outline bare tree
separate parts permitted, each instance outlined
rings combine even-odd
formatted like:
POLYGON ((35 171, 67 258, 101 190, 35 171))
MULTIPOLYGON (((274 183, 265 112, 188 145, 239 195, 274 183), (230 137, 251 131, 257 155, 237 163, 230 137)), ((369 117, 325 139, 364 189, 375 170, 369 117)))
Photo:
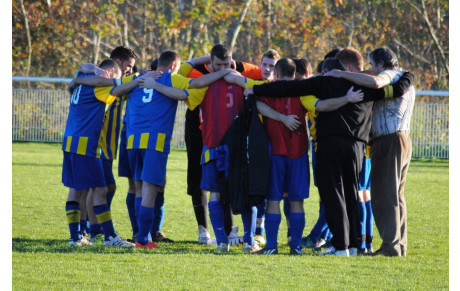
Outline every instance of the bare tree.
POLYGON ((252 0, 246 0, 245 4, 240 14, 240 16, 234 31, 231 42, 230 47, 233 48, 235 44, 238 34, 240 30, 245 17, 250 5, 252 0))
POLYGON ((26 11, 25 9, 23 0, 20 0, 21 8, 24 18, 26 32, 28 47, 28 58, 27 65, 26 69, 25 76, 28 76, 30 71, 32 55, 32 48, 30 32, 28 20, 26 11))
POLYGON ((424 21, 432 39, 436 47, 440 54, 443 64, 443 65, 446 70, 447 74, 449 74, 449 65, 443 48, 438 38, 437 38, 435 29, 432 24, 428 15, 426 7, 426 3, 425 0, 420 0, 421 7, 417 6, 413 1, 407 0, 404 1, 411 5, 414 9, 416 11, 421 15, 424 21))

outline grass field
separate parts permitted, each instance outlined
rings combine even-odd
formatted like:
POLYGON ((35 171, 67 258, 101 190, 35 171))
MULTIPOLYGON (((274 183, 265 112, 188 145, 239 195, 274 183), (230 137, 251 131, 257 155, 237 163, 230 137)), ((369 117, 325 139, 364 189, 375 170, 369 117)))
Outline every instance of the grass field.
MULTIPOLYGON (((178 242, 173 244, 162 244, 160 249, 154 251, 97 247, 93 246, 74 249, 68 246, 68 229, 64 210, 67 190, 61 183, 62 152, 59 144, 12 143, 12 289, 120 289, 135 288, 140 290, 197 289, 248 289, 263 290, 288 289, 292 290, 309 289, 400 289, 435 290, 449 288, 449 161, 412 160, 406 188, 406 198, 408 206, 408 233, 409 241, 408 256, 404 258, 370 257, 320 257, 309 251, 307 256, 295 257, 288 255, 289 249, 286 244, 286 229, 284 215, 279 236, 280 252, 279 256, 260 256, 243 254, 242 247, 233 247, 228 255, 215 252, 215 247, 199 245, 197 241, 197 228, 190 197, 186 193, 186 152, 181 149, 174 149, 169 157, 165 201, 166 214, 163 229, 167 236, 178 242)), ((122 237, 130 237, 130 226, 125 204, 127 179, 116 178, 118 187, 112 206, 112 215, 115 227, 122 237)), ((312 185, 309 199, 305 201, 306 217, 306 227, 304 235, 308 234, 318 215, 318 192, 312 185)), ((378 248, 381 241, 374 227, 374 249, 378 248)), ((242 234, 241 218, 235 215, 235 222, 242 234)))

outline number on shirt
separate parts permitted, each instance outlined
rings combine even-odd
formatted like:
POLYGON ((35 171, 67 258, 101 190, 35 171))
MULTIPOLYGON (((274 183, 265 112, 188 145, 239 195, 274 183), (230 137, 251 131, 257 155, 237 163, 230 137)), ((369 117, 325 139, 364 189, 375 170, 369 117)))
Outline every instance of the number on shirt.
POLYGON ((79 85, 73 92, 71 98, 70 103, 73 104, 77 105, 78 103, 82 85, 79 85))
MULTIPOLYGON (((227 105, 226 103, 227 108, 229 108, 233 107, 234 101, 234 96, 232 92, 227 91, 227 105)), ((232 86, 228 86, 228 90, 232 89, 232 86)))
POLYGON ((285 105, 285 111, 287 114, 291 114, 291 98, 286 98, 286 100, 284 101, 286 101, 284 105, 285 105))
POLYGON ((148 97, 147 95, 143 95, 142 100, 144 103, 148 103, 151 102, 153 94, 154 89, 149 89, 145 88, 143 89, 144 93, 148 94, 148 97))

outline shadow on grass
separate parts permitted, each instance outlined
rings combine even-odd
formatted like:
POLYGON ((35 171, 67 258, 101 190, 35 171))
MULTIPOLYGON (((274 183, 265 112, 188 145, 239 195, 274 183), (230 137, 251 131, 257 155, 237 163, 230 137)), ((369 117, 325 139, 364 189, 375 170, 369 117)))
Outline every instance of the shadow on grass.
POLYGON ((449 168, 449 159, 434 159, 416 158, 412 158, 411 161, 410 167, 415 167, 420 168, 424 167, 437 168, 449 168))
POLYGON ((12 165, 15 166, 28 166, 45 167, 62 167, 62 163, 60 164, 51 164, 33 163, 29 163, 13 162, 12 165))
POLYGON ((12 252, 21 253, 83 253, 106 254, 113 254, 136 253, 157 255, 155 254, 166 255, 170 254, 174 255, 185 254, 183 255, 200 254, 223 255, 242 255, 242 247, 240 246, 233 247, 229 253, 222 253, 217 251, 215 246, 201 245, 194 241, 183 241, 171 243, 159 243, 160 248, 155 250, 148 250, 136 248, 105 247, 102 245, 75 247, 70 247, 67 240, 49 239, 34 239, 17 237, 12 239, 12 252))

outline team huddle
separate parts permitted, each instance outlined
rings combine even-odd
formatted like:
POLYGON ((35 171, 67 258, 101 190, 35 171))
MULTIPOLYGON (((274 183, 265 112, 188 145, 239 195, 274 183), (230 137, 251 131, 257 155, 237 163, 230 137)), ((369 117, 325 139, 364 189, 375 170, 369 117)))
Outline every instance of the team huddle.
POLYGON ((413 75, 400 69, 395 55, 389 48, 379 48, 368 54, 372 69, 363 72, 363 57, 353 48, 332 50, 317 66, 317 76, 313 75, 310 63, 304 58, 281 58, 276 50, 270 49, 262 57, 260 66, 233 60, 231 47, 218 43, 212 49, 209 56, 199 57, 182 64, 179 54, 172 50, 164 51, 152 64, 150 70, 135 71, 136 54, 125 46, 118 47, 98 66, 83 64, 68 87, 72 94, 62 149, 64 154, 62 181, 69 190, 66 207, 71 247, 102 243, 106 246, 157 249, 160 242, 174 243, 161 230, 163 220, 167 163, 178 101, 186 102, 185 140, 187 151, 187 192, 191 197, 198 228, 198 243, 216 245, 218 251, 227 252, 233 245, 244 244, 244 252, 269 255, 278 253, 278 236, 281 220, 280 203, 283 199, 291 255, 304 255, 304 248, 312 248, 322 255, 355 256, 359 254, 394 256, 407 256, 407 220, 404 187, 411 156, 409 125, 415 98, 413 75), (129 186, 126 203, 133 234, 131 239, 123 239, 114 229, 110 208, 116 187, 111 165, 118 155, 118 176, 128 178, 129 186), (320 194, 320 210, 317 223, 306 237, 302 237, 305 227, 304 199, 309 198, 310 178, 308 150, 311 144, 313 180, 320 194), (373 218, 383 242, 378 251, 373 251, 372 242, 373 218), (233 223, 233 215, 241 214, 244 230, 242 238, 233 223), (208 211, 215 237, 211 238, 208 222, 208 211), (372 183, 372 204, 369 196, 372 183))

